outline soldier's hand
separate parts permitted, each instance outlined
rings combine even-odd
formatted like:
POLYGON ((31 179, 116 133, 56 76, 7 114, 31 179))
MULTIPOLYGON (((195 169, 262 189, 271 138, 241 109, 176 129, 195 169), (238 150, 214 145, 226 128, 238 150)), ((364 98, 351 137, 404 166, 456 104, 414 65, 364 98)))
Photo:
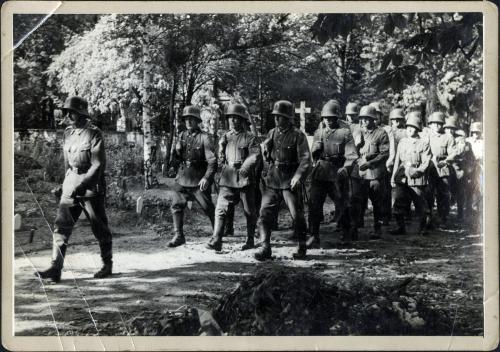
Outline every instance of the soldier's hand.
POLYGON ((205 191, 208 188, 209 184, 208 180, 206 178, 202 178, 198 184, 200 188, 201 191, 205 191))
POLYGON ((396 186, 396 182, 395 184, 394 178, 393 180, 392 178, 390 183, 392 188, 395 188, 396 186))
POLYGON ((62 194, 62 187, 58 187, 53 189, 52 188, 51 192, 57 199, 61 198, 62 194))
POLYGON ((295 189, 296 187, 300 182, 300 176, 296 175, 295 174, 291 180, 291 189, 295 189))
POLYGON ((364 163, 359 166, 359 170, 362 171, 364 171, 370 168, 371 164, 370 162, 365 162, 367 163, 364 163))
POLYGON ((248 176, 248 171, 245 169, 241 169, 238 171, 241 178, 247 178, 248 176))
POLYGON ((346 168, 344 167, 337 169, 337 175, 341 178, 346 178, 348 176, 348 172, 346 168))
POLYGON ((71 196, 72 198, 84 196, 86 192, 87 188, 84 185, 80 184, 75 188, 71 196))
POLYGON ((442 160, 443 161, 438 161, 437 166, 440 168, 442 168, 446 166, 447 164, 447 162, 442 160))

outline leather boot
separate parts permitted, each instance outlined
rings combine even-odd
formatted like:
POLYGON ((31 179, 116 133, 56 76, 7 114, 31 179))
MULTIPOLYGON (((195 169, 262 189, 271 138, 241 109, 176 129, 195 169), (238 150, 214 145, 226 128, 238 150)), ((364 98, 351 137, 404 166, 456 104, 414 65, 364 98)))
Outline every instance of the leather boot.
POLYGON ((294 253, 293 254, 293 258, 297 260, 305 259, 306 257, 307 248, 306 246, 306 242, 302 241, 300 241, 296 252, 294 253))
POLYGON ((214 229, 214 233, 209 242, 207 243, 206 248, 211 249, 217 251, 221 251, 222 247, 222 235, 224 232, 225 225, 224 223, 224 219, 219 217, 215 217, 214 229))
POLYGON ((176 212, 172 214, 173 219, 174 231, 175 234, 171 241, 168 243, 168 247, 176 247, 185 244, 185 238, 183 232, 183 212, 176 212))
POLYGON ((388 232, 392 235, 406 235, 405 215, 403 214, 397 214, 399 215, 395 215, 397 226, 393 229, 388 232))
POLYGON ((261 239, 260 241, 261 245, 259 250, 254 254, 255 259, 262 261, 273 258, 272 257, 272 252, 270 244, 271 231, 270 226, 269 226, 265 224, 261 223, 259 227, 259 231, 261 239))
POLYGON ((381 225, 382 225, 381 221, 376 220, 374 224, 374 233, 368 238, 375 240, 381 239, 381 233, 382 235, 381 229, 381 225))
POLYGON ((230 209, 226 214, 224 231, 223 236, 223 237, 234 236, 234 208, 231 212, 230 209))
POLYGON ((306 248, 309 249, 317 249, 321 248, 320 245, 320 239, 319 234, 314 234, 308 238, 306 242, 306 248))
POLYGON ((103 262, 103 266, 98 272, 94 274, 94 278, 103 278, 108 277, 112 275, 112 242, 100 242, 101 257, 103 262))
POLYGON ((254 248, 255 244, 254 242, 255 230, 255 224, 249 225, 247 222, 247 238, 245 243, 242 247, 241 250, 244 251, 249 249, 254 248))
POLYGON ((426 235, 428 234, 429 227, 430 221, 430 216, 428 215, 424 215, 421 219, 419 226, 419 234, 426 235))
POLYGON ((52 261, 51 266, 47 270, 35 273, 35 277, 39 275, 41 279, 49 279, 56 283, 60 282, 61 276, 61 272, 63 267, 66 250, 67 246, 66 244, 58 245, 55 242, 53 245, 52 257, 52 261))

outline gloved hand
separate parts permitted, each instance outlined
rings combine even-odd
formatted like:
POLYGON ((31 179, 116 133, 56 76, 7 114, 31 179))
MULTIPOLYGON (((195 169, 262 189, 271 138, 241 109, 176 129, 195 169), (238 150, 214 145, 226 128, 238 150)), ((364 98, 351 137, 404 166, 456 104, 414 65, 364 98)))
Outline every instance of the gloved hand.
POLYGON ((201 191, 205 191, 209 186, 209 183, 207 179, 203 177, 200 181, 198 185, 199 185, 201 191))
POLYGON ((348 176, 348 172, 346 168, 344 167, 337 169, 337 173, 338 177, 342 178, 346 178, 348 176))
POLYGON ((359 169, 360 171, 364 171, 370 168, 371 167, 371 163, 370 162, 366 162, 364 163, 360 165, 359 164, 359 169))
POLYGON ((85 195, 87 188, 87 187, 82 184, 79 184, 75 189, 73 192, 71 196, 72 198, 81 197, 85 195))
POLYGON ((300 176, 296 175, 295 174, 291 180, 291 189, 293 189, 298 185, 300 184, 300 176))

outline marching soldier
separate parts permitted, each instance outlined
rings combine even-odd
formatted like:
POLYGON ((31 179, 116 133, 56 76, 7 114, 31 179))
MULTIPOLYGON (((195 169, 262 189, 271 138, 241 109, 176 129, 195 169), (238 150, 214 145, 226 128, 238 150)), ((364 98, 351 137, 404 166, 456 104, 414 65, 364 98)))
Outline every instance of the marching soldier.
POLYGON ((222 245, 222 240, 228 213, 234 216, 234 208, 241 198, 247 223, 247 239, 241 250, 246 250, 254 247, 254 239, 257 216, 255 206, 256 186, 255 168, 261 156, 259 146, 254 135, 245 131, 245 122, 248 118, 245 107, 240 104, 232 104, 228 106, 226 115, 229 120, 230 131, 222 135, 219 152, 219 161, 222 165, 221 175, 219 183, 219 192, 215 214, 215 223, 213 236, 206 247, 220 252, 222 245))
POLYGON ((102 268, 93 276, 97 278, 103 278, 112 275, 112 235, 108 226, 108 221, 105 211, 104 201, 105 197, 105 184, 104 173, 106 161, 103 137, 101 131, 89 122, 88 103, 82 97, 72 96, 66 100, 62 110, 68 115, 70 126, 65 129, 63 148, 66 173, 62 187, 57 193, 61 196, 54 227, 53 240, 52 265, 48 270, 38 273, 42 279, 50 279, 54 282, 60 281, 67 245, 74 226, 83 211, 90 222, 93 233, 99 243, 101 258, 104 264, 102 268))
POLYGON ((435 112, 430 115, 428 122, 430 129, 428 136, 432 155, 430 170, 430 178, 433 188, 429 201, 429 206, 432 208, 434 201, 434 197, 436 197, 437 205, 437 212, 440 219, 441 226, 446 226, 447 218, 449 214, 450 204, 450 179, 452 175, 449 164, 453 161, 454 148, 455 144, 454 138, 448 134, 444 133, 443 129, 445 117, 444 113, 440 112, 435 112))
POLYGON ((470 186, 470 177, 473 172, 474 162, 474 155, 470 143, 466 141, 466 133, 462 130, 458 129, 456 119, 454 118, 448 118, 444 126, 446 133, 451 134, 455 139, 455 149, 454 153, 455 157, 451 165, 454 172, 454 181, 451 190, 453 197, 456 201, 457 207, 457 220, 460 222, 464 220, 464 215, 468 215, 471 213, 464 213, 466 197, 466 191, 470 186))
POLYGON ((183 228, 184 211, 187 205, 187 200, 196 200, 210 220, 213 228, 214 222, 214 214, 215 208, 212 201, 211 196, 210 186, 213 181, 217 166, 217 161, 214 152, 214 145, 209 135, 203 132, 198 125, 201 121, 200 112, 199 108, 195 106, 186 106, 183 110, 182 116, 185 120, 187 130, 183 131, 179 136, 174 152, 174 159, 180 166, 173 189, 174 191, 171 208, 173 218, 174 236, 168 244, 169 247, 176 247, 184 244, 185 240, 183 228))
POLYGON ((306 255, 306 226, 301 199, 302 182, 306 178, 311 162, 311 158, 306 136, 299 130, 293 127, 294 110, 293 105, 288 101, 283 100, 275 102, 272 114, 275 118, 276 127, 271 130, 263 144, 264 159, 270 164, 265 181, 266 188, 261 202, 259 232, 261 236, 261 247, 255 255, 256 259, 262 261, 271 258, 272 253, 270 244, 271 230, 279 211, 280 200, 283 198, 288 207, 292 217, 294 226, 294 232, 299 241, 298 251, 292 255, 297 259, 303 259, 306 255))
MULTIPOLYGON (((482 136, 482 122, 472 122, 470 129, 471 136, 465 140, 470 143, 475 159, 473 170, 470 177, 470 183, 467 189, 466 200, 466 212, 471 215, 473 207, 477 209, 478 213, 482 208, 482 177, 483 173, 484 143, 482 136)), ((475 225, 480 225, 482 221, 478 220, 475 225)))
MULTIPOLYGON (((386 163, 386 167, 388 172, 387 177, 389 182, 387 185, 389 190, 384 193, 384 207, 386 211, 387 217, 386 221, 390 220, 391 216, 392 204, 392 195, 391 178, 392 176, 394 163, 398 145, 401 139, 406 137, 405 118, 404 114, 404 110, 400 108, 396 108, 391 111, 389 115, 389 119, 391 123, 391 128, 388 134, 389 138, 389 157, 386 163)), ((413 117, 414 113, 413 113, 408 114, 413 117)), ((409 213, 409 207, 406 212, 409 213)))
POLYGON ((418 213, 420 216, 420 233, 425 234, 427 230, 430 214, 429 206, 425 197, 428 180, 427 172, 431 158, 430 147, 427 138, 420 136, 422 125, 420 118, 416 114, 409 115, 406 124, 407 137, 402 138, 398 144, 391 181, 395 188, 394 216, 396 219, 397 227, 389 232, 394 235, 402 235, 406 234, 405 220, 405 213, 412 200, 418 213))
POLYGON ((315 163, 311 176, 312 183, 310 193, 309 217, 311 237, 307 240, 307 248, 320 248, 319 230, 324 203, 327 195, 335 202, 335 220, 340 219, 344 239, 348 237, 350 226, 350 220, 347 208, 348 189, 341 184, 339 180, 346 180, 349 174, 348 169, 358 156, 354 144, 353 138, 349 128, 339 126, 339 119, 341 115, 339 103, 335 100, 331 100, 324 105, 321 114, 325 127, 317 130, 314 135, 313 144, 311 153, 315 163))
MULTIPOLYGON (((383 179, 386 172, 385 164, 389 154, 389 139, 387 134, 384 129, 376 126, 375 121, 377 118, 375 107, 367 105, 361 108, 359 116, 360 124, 363 135, 363 140, 359 150, 360 157, 357 166, 353 168, 352 176, 361 179, 361 190, 360 194, 367 194, 372 203, 374 218, 374 235, 371 236, 372 239, 380 238, 381 232, 382 214, 382 201, 384 184, 383 179)), ((356 206, 358 215, 363 209, 363 204, 356 206)))

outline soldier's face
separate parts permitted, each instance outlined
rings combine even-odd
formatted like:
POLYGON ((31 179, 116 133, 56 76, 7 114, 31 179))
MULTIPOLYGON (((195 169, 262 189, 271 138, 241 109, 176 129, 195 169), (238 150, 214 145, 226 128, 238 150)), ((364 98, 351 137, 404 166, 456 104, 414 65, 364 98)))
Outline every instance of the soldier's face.
POLYGON ((455 130, 452 128, 445 128, 445 132, 447 135, 454 136, 455 134, 455 130))
POLYGON ((393 128, 400 128, 404 126, 403 121, 402 119, 392 119, 391 122, 393 128))
POLYGON ((407 135, 410 137, 416 137, 418 133, 418 130, 413 126, 408 126, 406 127, 407 135))
POLYGON ((433 132, 440 132, 442 131, 442 127, 443 125, 439 123, 435 122, 432 123, 431 122, 429 126, 430 128, 433 132))
POLYGON ((355 114, 348 114, 347 113, 346 118, 349 123, 358 123, 359 120, 357 115, 355 114))
POLYGON ((375 124, 372 118, 366 117, 360 117, 359 122, 362 129, 366 131, 367 130, 373 129, 375 126, 375 124))
POLYGON ((68 113, 68 117, 70 122, 73 127, 79 128, 83 126, 85 122, 85 117, 73 111, 69 111, 68 113))
POLYGON ((336 117, 330 116, 332 117, 325 117, 323 120, 325 124, 328 128, 333 129, 337 124, 338 118, 336 117))
POLYGON ((242 130, 243 126, 243 122, 241 118, 236 116, 230 116, 229 119, 229 128, 234 130, 238 131, 242 130))
POLYGON ((199 122, 197 118, 192 116, 188 116, 185 120, 187 129, 192 129, 197 127, 199 122))
POLYGON ((290 123, 289 119, 283 116, 279 115, 275 115, 275 125, 280 128, 285 128, 289 126, 290 124, 290 123))

